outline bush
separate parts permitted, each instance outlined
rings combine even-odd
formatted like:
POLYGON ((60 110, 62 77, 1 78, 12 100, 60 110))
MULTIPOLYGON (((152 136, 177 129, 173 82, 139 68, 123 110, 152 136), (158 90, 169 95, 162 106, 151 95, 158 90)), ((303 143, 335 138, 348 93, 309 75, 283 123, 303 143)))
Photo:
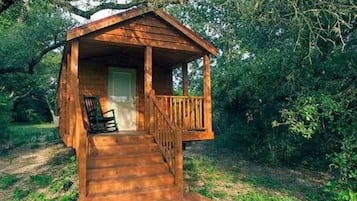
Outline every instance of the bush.
POLYGON ((11 113, 12 105, 12 101, 7 94, 2 93, 1 89, 0 92, 0 141, 2 140, 6 140, 8 139, 8 135, 6 135, 6 130, 10 123, 12 118, 11 119, 12 111, 11 113))
POLYGON ((51 114, 47 104, 45 102, 34 100, 30 97, 26 97, 22 99, 20 99, 14 103, 14 110, 13 117, 15 122, 30 123, 39 123, 50 122, 51 120, 51 114))

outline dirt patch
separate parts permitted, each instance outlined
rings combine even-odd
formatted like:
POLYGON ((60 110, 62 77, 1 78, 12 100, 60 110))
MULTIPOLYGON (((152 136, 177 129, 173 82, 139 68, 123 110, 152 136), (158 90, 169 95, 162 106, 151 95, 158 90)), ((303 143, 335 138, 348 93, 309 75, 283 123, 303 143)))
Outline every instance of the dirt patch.
MULTIPOLYGON (((63 163, 56 163, 56 160, 61 160, 60 158, 71 153, 72 150, 64 147, 64 145, 60 143, 48 144, 42 143, 44 144, 36 144, 36 148, 32 148, 35 146, 24 145, 11 150, 8 154, 4 154, 0 156, 0 175, 10 174, 15 176, 19 179, 16 183, 7 189, 3 190, 0 190, 0 200, 12 200, 11 197, 13 196, 15 188, 24 189, 28 190, 32 188, 30 182, 31 176, 44 174, 49 175, 53 178, 55 178, 60 175, 61 170, 65 165, 65 161, 60 161, 63 163)), ((38 192, 45 191, 40 189, 38 192)))

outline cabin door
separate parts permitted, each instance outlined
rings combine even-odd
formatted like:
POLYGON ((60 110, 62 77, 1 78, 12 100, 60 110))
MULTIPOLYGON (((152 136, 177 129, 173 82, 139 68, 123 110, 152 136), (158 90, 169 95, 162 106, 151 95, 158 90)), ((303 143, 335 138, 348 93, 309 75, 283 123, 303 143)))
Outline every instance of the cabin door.
POLYGON ((136 130, 136 73, 135 69, 110 68, 109 67, 108 78, 108 99, 109 105, 108 109, 115 109, 115 116, 120 130, 136 130))

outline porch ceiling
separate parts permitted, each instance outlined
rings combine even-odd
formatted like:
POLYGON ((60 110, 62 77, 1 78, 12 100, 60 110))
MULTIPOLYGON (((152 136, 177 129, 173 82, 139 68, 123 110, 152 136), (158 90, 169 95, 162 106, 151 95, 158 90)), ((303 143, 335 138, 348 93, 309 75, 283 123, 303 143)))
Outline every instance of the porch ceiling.
MULTIPOLYGON (((144 59, 144 47, 140 46, 133 46, 121 45, 110 43, 101 43, 95 42, 81 41, 80 44, 79 55, 79 59, 82 60, 95 61, 99 62, 104 61, 107 63, 125 63, 139 65, 143 65, 144 59)), ((191 52, 158 48, 153 48, 153 66, 156 66, 164 68, 172 68, 179 67, 183 63, 188 62, 203 56, 203 55, 197 53, 191 52)))

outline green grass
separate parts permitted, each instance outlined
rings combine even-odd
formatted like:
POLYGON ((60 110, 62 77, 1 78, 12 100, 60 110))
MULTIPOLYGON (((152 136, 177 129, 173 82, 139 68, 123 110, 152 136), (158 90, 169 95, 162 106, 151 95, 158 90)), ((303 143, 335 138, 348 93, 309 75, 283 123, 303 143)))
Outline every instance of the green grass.
POLYGON ((233 197, 233 201, 297 201, 297 199, 285 196, 277 195, 273 195, 268 193, 262 192, 249 192, 249 193, 238 195, 233 197))
POLYGON ((0 176, 0 189, 6 189, 8 188, 18 181, 18 178, 14 175, 7 174, 0 176))
POLYGON ((15 147, 20 145, 25 144, 31 143, 32 148, 36 148, 39 146, 35 143, 42 142, 50 143, 54 142, 59 141, 59 137, 57 129, 53 124, 47 123, 43 123, 45 124, 13 124, 7 129, 7 133, 9 137, 9 140, 12 146, 15 147))
POLYGON ((41 188, 47 187, 51 182, 53 180, 51 176, 44 174, 40 174, 38 175, 30 176, 30 183, 34 184, 41 188))
POLYGON ((212 161, 205 157, 197 157, 195 158, 185 158, 184 163, 185 181, 190 184, 192 192, 196 192, 201 194, 207 197, 212 199, 217 198, 223 200, 227 197, 226 193, 216 188, 217 187, 216 182, 223 182, 228 184, 233 182, 233 177, 230 175, 223 172, 219 170, 214 166, 212 161))
MULTIPOLYGON (((76 201, 78 198, 78 187, 74 186, 73 175, 77 175, 77 167, 75 158, 72 151, 67 154, 60 156, 62 160, 62 164, 57 163, 54 165, 50 163, 49 165, 56 166, 60 165, 64 166, 59 173, 59 176, 54 178, 46 174, 41 174, 30 176, 29 184, 22 188, 16 187, 12 194, 12 201, 18 201, 22 200, 29 201, 53 201, 57 200, 62 201, 76 201)), ((75 176, 74 179, 78 179, 75 176)))
POLYGON ((240 201, 301 201, 305 200, 314 201, 322 201, 329 200, 323 192, 323 189, 318 185, 311 182, 310 178, 303 176, 309 170, 301 171, 292 171, 287 168, 270 168, 260 164, 243 160, 241 156, 237 153, 222 153, 222 151, 212 150, 206 147, 205 151, 184 159, 184 176, 185 182, 189 187, 189 192, 195 192, 212 199, 223 201, 227 200, 240 201))
POLYGON ((21 189, 18 187, 17 186, 13 192, 12 199, 12 201, 19 201, 23 200, 23 198, 27 196, 30 193, 27 191, 25 191, 21 189))
MULTIPOLYGON (((51 159, 45 164, 47 171, 38 172, 32 175, 24 175, 16 176, 7 174, 0 176, 0 189, 5 189, 9 192, 6 200, 19 201, 73 201, 78 200, 78 187, 75 181, 78 180, 77 173, 77 166, 75 156, 73 149, 61 148, 59 136, 57 129, 54 125, 46 123, 47 124, 12 124, 7 130, 7 134, 9 137, 10 150, 22 150, 18 153, 25 151, 32 152, 37 152, 49 148, 54 151, 51 159)), ((2 153, 1 157, 14 159, 20 157, 16 151, 12 152, 6 152, 2 153)))

